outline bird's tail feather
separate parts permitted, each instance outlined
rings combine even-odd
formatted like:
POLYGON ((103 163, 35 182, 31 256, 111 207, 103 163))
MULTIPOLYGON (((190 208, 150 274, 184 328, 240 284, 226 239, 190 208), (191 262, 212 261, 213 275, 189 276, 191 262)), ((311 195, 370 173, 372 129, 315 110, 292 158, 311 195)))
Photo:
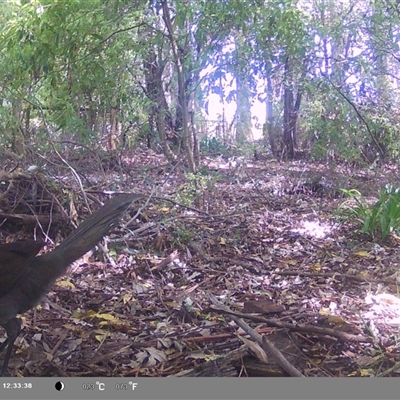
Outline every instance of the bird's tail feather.
POLYGON ((118 220, 134 200, 144 197, 143 195, 137 194, 124 194, 116 197, 111 200, 105 205, 91 215, 84 221, 57 247, 52 251, 40 257, 43 261, 47 258, 54 260, 56 265, 53 265, 55 275, 61 275, 68 265, 82 256, 96 245, 109 230, 116 224, 118 220))

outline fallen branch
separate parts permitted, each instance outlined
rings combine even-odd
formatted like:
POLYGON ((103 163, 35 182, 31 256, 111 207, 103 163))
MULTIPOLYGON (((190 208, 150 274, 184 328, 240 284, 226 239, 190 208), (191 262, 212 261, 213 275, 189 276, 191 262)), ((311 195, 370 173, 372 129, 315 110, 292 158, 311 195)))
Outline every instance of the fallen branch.
MULTIPOLYGON (((252 338, 274 357, 278 365, 287 372, 290 376, 299 377, 305 377, 300 371, 287 361, 287 360, 275 345, 264 336, 260 335, 255 331, 246 323, 240 318, 230 313, 229 313, 231 317, 239 327, 240 327, 252 338)), ((230 309, 217 300, 212 294, 209 294, 210 301, 220 309, 230 311, 230 309)))

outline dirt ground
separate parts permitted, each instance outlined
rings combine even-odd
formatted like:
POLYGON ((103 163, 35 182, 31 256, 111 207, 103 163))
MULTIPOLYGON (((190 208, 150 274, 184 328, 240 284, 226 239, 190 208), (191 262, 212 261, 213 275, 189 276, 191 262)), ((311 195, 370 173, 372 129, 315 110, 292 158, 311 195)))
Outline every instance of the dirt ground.
MULTIPOLYGON (((336 213, 338 206, 345 201, 341 188, 356 189, 372 199, 386 183, 399 184, 398 173, 394 168, 364 169, 301 162, 281 163, 271 160, 204 158, 200 169, 201 178, 196 181, 178 167, 172 167, 161 157, 148 151, 122 158, 118 165, 107 165, 99 175, 98 169, 80 166, 80 172, 91 185, 89 192, 94 196, 109 191, 134 191, 150 195, 149 200, 133 206, 102 247, 72 265, 67 275, 59 279, 38 308, 23 315, 23 330, 15 345, 16 351, 9 366, 16 376, 239 376, 283 376, 301 374, 308 376, 396 376, 399 364, 398 331, 400 324, 400 301, 398 297, 399 243, 395 235, 383 244, 357 233, 357 221, 344 221, 336 213)), ((67 171, 45 170, 41 179, 54 180, 78 191, 77 183, 67 171)), ((83 217, 84 208, 76 212, 83 217)))

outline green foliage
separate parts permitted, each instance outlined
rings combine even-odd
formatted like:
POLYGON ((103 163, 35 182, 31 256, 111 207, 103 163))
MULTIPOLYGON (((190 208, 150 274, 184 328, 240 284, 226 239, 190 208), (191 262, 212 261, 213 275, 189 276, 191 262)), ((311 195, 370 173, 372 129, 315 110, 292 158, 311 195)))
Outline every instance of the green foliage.
POLYGON ((341 189, 351 199, 346 201, 339 207, 338 211, 344 216, 349 219, 354 219, 362 225, 361 232, 369 235, 374 238, 385 240, 392 232, 400 230, 400 188, 395 188, 389 183, 384 189, 380 191, 378 199, 375 203, 369 204, 365 198, 360 192, 354 189, 349 190, 341 189))
POLYGON ((184 246, 188 245, 193 238, 194 237, 194 233, 188 230, 178 228, 174 230, 173 235, 174 237, 173 242, 173 246, 180 246, 184 245, 184 246))
POLYGON ((207 177, 210 181, 207 187, 210 188, 213 186, 213 182, 218 181, 221 177, 220 173, 219 172, 209 168, 207 166, 201 165, 203 166, 200 166, 197 172, 197 175, 203 177, 207 177))
MULTIPOLYGON (((7 89, 3 91, 4 102, 0 105, 0 120, 8 132, 20 132, 22 127, 27 130, 22 133, 27 137, 34 131, 36 123, 45 120, 53 131, 79 137, 84 141, 95 138, 94 132, 98 132, 111 107, 122 107, 123 103, 128 101, 132 105, 132 98, 126 92, 126 84, 127 72, 124 66, 130 51, 136 42, 126 34, 113 37, 113 41, 104 41, 113 32, 122 28, 121 19, 128 25, 132 22, 120 12, 124 6, 123 1, 117 0, 105 3, 99 0, 67 1, 48 0, 44 1, 27 2, 22 6, 7 4, 7 17, 0 15, 1 32, 0 37, 3 45, 0 51, 0 86, 7 89), (27 109, 26 104, 30 105, 29 113, 20 111, 27 109), (17 115, 13 122, 8 115, 17 115)), ((35 137, 36 141, 47 138, 35 137)), ((134 18, 135 12, 131 12, 130 17, 134 18)))
POLYGON ((202 196, 203 196, 206 190, 210 190, 214 188, 215 184, 215 177, 209 174, 209 171, 202 169, 195 174, 189 172, 186 176, 187 179, 185 183, 181 185, 177 194, 177 200, 183 204, 187 205, 191 205, 202 196))
POLYGON ((364 128, 359 124, 355 115, 351 108, 337 93, 331 92, 328 86, 320 84, 319 91, 310 88, 309 95, 309 99, 305 102, 303 112, 305 117, 299 123, 300 130, 306 132, 302 139, 310 144, 311 158, 316 161, 337 159, 346 160, 349 162, 359 162, 359 149, 362 145, 363 139, 368 135, 364 128))
MULTIPOLYGON (((250 105, 255 98, 271 101, 270 124, 278 132, 282 131, 285 88, 290 90, 299 102, 297 129, 299 147, 312 148, 312 159, 339 158, 357 162, 367 159, 365 148, 375 158, 377 148, 389 156, 398 158, 400 151, 398 128, 400 92, 392 77, 397 75, 396 63, 390 61, 391 55, 399 53, 398 30, 400 15, 384 2, 340 2, 328 1, 306 2, 274 0, 263 1, 243 0, 181 2, 170 0, 168 4, 173 21, 172 32, 183 66, 187 104, 196 104, 196 125, 202 112, 214 106, 206 96, 212 93, 224 104, 235 101, 238 109, 231 122, 229 114, 223 113, 224 134, 231 142, 245 139, 251 128, 250 105), (269 81, 268 91, 261 86, 269 81)), ((96 142, 100 135, 107 136, 111 110, 116 110, 116 117, 131 144, 139 133, 141 140, 160 131, 154 115, 162 115, 168 132, 182 132, 180 104, 184 104, 177 88, 177 72, 171 44, 166 34, 161 2, 111 0, 106 2, 99 0, 49 0, 23 1, 2 1, 0 16, 0 86, 3 100, 0 105, 0 128, 3 145, 12 146, 16 136, 23 140, 47 143, 50 135, 96 142), (41 128, 40 135, 33 135, 41 128)), ((234 155, 234 151, 217 138, 206 137, 200 143, 202 151, 234 155)))
POLYGON ((200 144, 200 149, 202 152, 219 153, 220 153, 224 154, 227 150, 227 146, 219 139, 215 137, 210 137, 206 136, 201 139, 200 144))
POLYGON ((239 148, 239 156, 243 156, 245 159, 249 159, 254 158, 254 155, 257 150, 262 152, 263 148, 263 147, 261 142, 255 143, 256 142, 251 143, 247 142, 248 143, 243 143, 239 148))

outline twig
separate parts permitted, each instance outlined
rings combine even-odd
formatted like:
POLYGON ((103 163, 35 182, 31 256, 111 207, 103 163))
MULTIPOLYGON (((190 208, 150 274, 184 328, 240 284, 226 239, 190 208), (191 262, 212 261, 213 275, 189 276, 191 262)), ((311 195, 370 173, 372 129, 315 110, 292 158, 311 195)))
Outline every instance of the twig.
MULTIPOLYGON (((278 365, 287 372, 290 376, 299 377, 304 377, 304 375, 296 368, 291 364, 289 362, 270 340, 267 339, 266 336, 262 336, 255 331, 246 323, 240 318, 234 315, 230 314, 231 318, 235 321, 238 326, 240 327, 247 333, 259 344, 266 350, 273 355, 276 360, 278 365)), ((212 303, 218 307, 224 310, 230 310, 230 309, 217 300, 212 294, 209 294, 209 297, 212 303)))
POLYGON ((355 342, 359 342, 372 343, 373 339, 360 335, 352 334, 335 329, 323 327, 323 328, 315 326, 305 325, 294 325, 290 323, 275 320, 262 317, 257 315, 251 314, 246 314, 238 312, 233 311, 225 307, 221 308, 221 307, 216 308, 210 307, 211 310, 218 311, 234 316, 249 319, 258 322, 262 322, 266 324, 271 327, 275 327, 284 329, 290 331, 300 332, 324 335, 328 335, 339 339, 344 340, 355 342))

